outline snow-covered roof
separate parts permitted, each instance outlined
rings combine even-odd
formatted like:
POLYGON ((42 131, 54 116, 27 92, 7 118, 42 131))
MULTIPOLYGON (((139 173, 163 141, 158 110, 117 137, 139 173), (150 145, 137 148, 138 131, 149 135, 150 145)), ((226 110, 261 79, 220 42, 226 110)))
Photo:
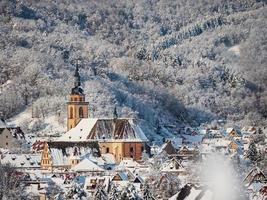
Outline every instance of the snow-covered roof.
POLYGON ((80 141, 85 141, 87 140, 89 135, 97 120, 98 119, 92 118, 84 118, 86 119, 82 119, 77 125, 77 126, 71 129, 64 134, 60 137, 55 140, 57 141, 73 141, 71 142, 80 141))
POLYGON ((11 136, 12 134, 12 137, 19 140, 23 140, 25 139, 25 135, 24 132, 19 128, 21 127, 7 127, 3 128, 0 128, 0 133, 1 135, 4 130, 8 130, 8 132, 11 136))
POLYGON ((73 171, 78 172, 97 172, 104 171, 104 169, 100 167, 90 160, 86 158, 84 159, 79 163, 70 169, 73 171))
POLYGON ((251 169, 245 178, 244 181, 246 183, 249 185, 253 183, 254 181, 267 183, 267 178, 264 173, 263 173, 259 167, 255 167, 251 169))
POLYGON ((70 161, 70 159, 74 156, 79 156, 80 158, 89 156, 91 154, 95 154, 99 156, 100 155, 97 143, 92 141, 89 141, 85 142, 49 142, 48 145, 51 157, 53 164, 53 166, 60 166, 69 165, 70 161))
POLYGON ((122 161, 121 159, 120 165, 119 163, 118 168, 132 168, 140 166, 141 165, 132 159, 123 159, 122 161))
POLYGON ((87 118, 81 120, 77 125, 77 126, 67 132, 60 137, 55 140, 58 141, 75 141, 98 140, 108 141, 112 140, 133 141, 148 141, 144 133, 134 119, 126 118, 113 119, 111 118, 106 119, 94 118, 87 118))
POLYGON ((173 159, 170 160, 164 163, 163 163, 161 171, 164 172, 184 172, 182 173, 186 172, 186 171, 182 165, 181 165, 179 161, 173 158, 173 159))
POLYGON ((115 180, 114 179, 115 176, 118 176, 122 179, 119 181, 128 181, 128 177, 126 173, 124 172, 118 172, 113 176, 112 181, 117 181, 115 180))
POLYGON ((209 189, 202 188, 198 188, 193 186, 189 186, 188 188, 187 184, 185 187, 180 190, 182 191, 180 191, 176 194, 170 198, 168 199, 171 200, 175 200, 179 198, 181 200, 212 200, 213 198, 213 192, 209 189), (183 198, 179 197, 180 192, 181 193, 190 193, 187 195, 181 195, 182 197, 183 198))
POLYGON ((100 157, 96 157, 91 154, 90 153, 89 159, 95 163, 100 166, 111 165, 115 165, 116 163, 115 158, 113 154, 107 153, 109 154, 101 154, 101 156, 100 157))
POLYGON ((40 167, 41 155, 42 154, 4 154, 4 156, 1 160, 1 163, 4 164, 10 163, 12 165, 18 168, 38 168, 40 167))
POLYGON ((183 134, 182 136, 185 140, 186 142, 195 143, 201 143, 202 139, 203 139, 203 135, 189 135, 183 134))

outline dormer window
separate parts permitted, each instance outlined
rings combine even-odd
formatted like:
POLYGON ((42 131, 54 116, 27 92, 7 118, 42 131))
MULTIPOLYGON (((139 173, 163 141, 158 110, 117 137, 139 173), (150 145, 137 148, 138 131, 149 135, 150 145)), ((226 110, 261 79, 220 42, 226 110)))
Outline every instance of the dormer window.
POLYGON ((16 156, 14 155, 12 155, 11 159, 14 160, 16 159, 16 156))

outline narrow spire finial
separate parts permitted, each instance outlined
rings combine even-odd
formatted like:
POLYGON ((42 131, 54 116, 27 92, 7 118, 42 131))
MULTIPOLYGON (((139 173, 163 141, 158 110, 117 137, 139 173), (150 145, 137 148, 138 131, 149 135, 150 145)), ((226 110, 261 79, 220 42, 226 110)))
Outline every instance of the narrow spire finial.
POLYGON ((113 114, 114 119, 117 119, 118 117, 117 107, 115 106, 113 114))
POLYGON ((81 80, 80 82, 81 77, 80 79, 79 69, 79 65, 78 62, 77 62, 75 70, 75 74, 74 75, 75 79, 74 86, 77 87, 81 86, 81 80))

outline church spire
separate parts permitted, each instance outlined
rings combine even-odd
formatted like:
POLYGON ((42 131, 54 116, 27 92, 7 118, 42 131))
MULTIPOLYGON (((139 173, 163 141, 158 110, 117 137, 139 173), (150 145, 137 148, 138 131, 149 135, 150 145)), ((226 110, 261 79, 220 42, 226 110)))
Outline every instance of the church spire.
POLYGON ((78 64, 77 63, 74 76, 75 80, 74 82, 74 86, 77 87, 81 86, 81 80, 79 72, 78 64))
POLYGON ((75 68, 74 79, 74 87, 72 89, 72 93, 70 94, 79 94, 77 95, 82 94, 83 96, 83 89, 81 87, 81 79, 79 71, 79 63, 77 63, 75 68))

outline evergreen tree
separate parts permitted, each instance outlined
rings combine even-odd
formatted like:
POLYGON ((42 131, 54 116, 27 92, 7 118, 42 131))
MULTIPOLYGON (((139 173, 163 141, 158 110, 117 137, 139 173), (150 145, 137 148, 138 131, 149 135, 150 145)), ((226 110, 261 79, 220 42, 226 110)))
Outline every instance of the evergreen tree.
POLYGON ((259 154, 257 150, 256 146, 254 142, 251 142, 249 146, 247 156, 253 163, 257 161, 259 157, 259 154))
POLYGON ((120 199, 120 194, 115 185, 113 183, 109 196, 109 198, 107 199, 112 200, 116 200, 120 199))
POLYGON ((143 196, 143 200, 155 200, 155 199, 152 194, 149 188, 148 184, 146 184, 144 185, 143 196))
POLYGON ((96 191, 94 195, 94 200, 108 200, 108 197, 102 186, 99 186, 96 191))

